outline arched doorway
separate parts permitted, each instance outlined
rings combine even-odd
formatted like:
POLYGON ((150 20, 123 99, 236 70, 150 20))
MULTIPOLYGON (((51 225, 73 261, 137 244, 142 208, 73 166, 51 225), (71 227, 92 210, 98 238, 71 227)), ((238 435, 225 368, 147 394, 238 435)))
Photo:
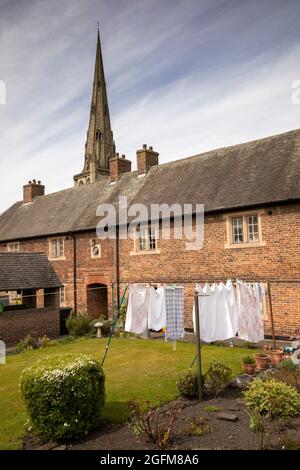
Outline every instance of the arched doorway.
POLYGON ((98 284, 89 284, 87 287, 87 309, 88 317, 92 319, 98 318, 101 316, 107 319, 108 317, 108 304, 107 287, 106 285, 97 283, 98 284))

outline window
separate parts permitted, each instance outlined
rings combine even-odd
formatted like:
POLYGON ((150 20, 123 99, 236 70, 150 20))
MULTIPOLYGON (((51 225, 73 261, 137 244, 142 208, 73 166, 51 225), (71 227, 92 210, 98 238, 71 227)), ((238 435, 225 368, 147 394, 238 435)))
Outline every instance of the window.
POLYGON ((138 250, 141 251, 156 251, 157 247, 157 240, 156 231, 154 228, 148 227, 146 228, 141 228, 141 231, 139 235, 138 244, 138 250))
POLYGON ((50 259, 64 259, 65 254, 64 251, 64 239, 52 239, 50 242, 50 259))
POLYGON ((247 218, 247 226, 248 238, 248 242, 258 242, 259 240, 259 233, 258 220, 258 216, 256 215, 252 215, 248 217, 247 218))
POLYGON ((65 304, 66 298, 66 288, 65 286, 61 286, 60 291, 60 304, 65 304))
POLYGON ((241 213, 229 215, 225 215, 227 230, 227 243, 225 244, 225 248, 239 248, 254 246, 263 246, 266 244, 262 239, 261 217, 264 213, 264 210, 260 210, 255 213, 241 213))
POLYGON ((243 243, 244 240, 243 235, 243 218, 241 217, 235 217, 237 218, 232 218, 232 223, 233 239, 233 243, 243 243))
POLYGON ((7 251, 10 252, 19 252, 20 246, 19 247, 19 242, 14 242, 16 243, 8 243, 7 246, 7 251))

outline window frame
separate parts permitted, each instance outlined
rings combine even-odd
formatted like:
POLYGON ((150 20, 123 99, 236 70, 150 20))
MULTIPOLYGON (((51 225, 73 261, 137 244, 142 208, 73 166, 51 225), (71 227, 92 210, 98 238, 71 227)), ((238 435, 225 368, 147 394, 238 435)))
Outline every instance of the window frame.
POLYGON ((158 231, 157 227, 151 227, 151 225, 146 226, 148 227, 141 228, 141 234, 136 234, 134 242, 134 251, 130 252, 130 255, 157 254, 160 254, 161 251, 158 247, 158 231), (146 249, 141 249, 142 245, 146 249), (145 232, 147 233, 142 233, 145 232))
POLYGON ((223 216, 226 222, 226 233, 227 239, 225 244, 225 248, 232 248, 230 249, 239 248, 246 248, 266 246, 266 242, 263 240, 262 233, 262 220, 265 210, 255 210, 253 211, 249 211, 233 213, 227 214, 223 216), (234 219, 242 219, 242 240, 244 241, 236 242, 234 240, 234 219), (249 221, 250 217, 257 217, 257 223, 252 223, 252 226, 257 227, 256 233, 259 240, 250 240, 249 221))
POLYGON ((65 306, 66 304, 66 286, 65 284, 60 287, 60 288, 59 294, 60 306, 65 306))
POLYGON ((20 252, 20 243, 18 242, 9 242, 11 243, 7 243, 7 252, 12 253, 20 252), (12 249, 12 247, 14 247, 17 249, 12 249))
POLYGON ((51 238, 49 241, 49 260, 55 261, 58 260, 64 260, 66 259, 65 254, 65 238, 63 237, 58 237, 56 238, 51 238), (54 248, 55 245, 55 250, 54 248))

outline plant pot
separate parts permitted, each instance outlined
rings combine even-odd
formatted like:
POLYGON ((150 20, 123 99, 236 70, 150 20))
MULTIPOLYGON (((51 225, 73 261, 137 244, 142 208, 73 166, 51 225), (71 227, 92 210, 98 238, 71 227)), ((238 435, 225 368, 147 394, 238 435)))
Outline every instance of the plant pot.
POLYGON ((279 367, 281 363, 283 356, 283 352, 280 350, 271 350, 269 353, 269 357, 272 365, 276 367, 279 367))
POLYGON ((270 359, 269 358, 267 355, 263 355, 257 354, 255 356, 256 364, 257 368, 261 370, 267 369, 269 364, 270 359))
POLYGON ((250 375, 254 375, 256 366, 256 364, 243 364, 242 362, 242 368, 244 373, 250 375))

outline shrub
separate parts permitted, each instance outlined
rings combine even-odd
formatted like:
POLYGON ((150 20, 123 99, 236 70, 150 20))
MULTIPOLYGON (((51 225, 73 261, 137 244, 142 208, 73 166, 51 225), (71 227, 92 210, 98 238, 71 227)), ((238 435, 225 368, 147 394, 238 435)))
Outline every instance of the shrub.
POLYGON ((38 339, 38 344, 40 348, 44 348, 48 346, 49 346, 50 342, 50 338, 45 335, 44 336, 38 339))
POLYGON ((37 348, 37 343, 35 338, 30 335, 27 335, 26 337, 17 344, 16 349, 18 353, 24 352, 27 350, 32 350, 37 348))
POLYGON ((188 399, 192 399, 197 398, 198 394, 198 383, 197 374, 195 373, 190 369, 188 371, 184 373, 184 375, 179 378, 176 383, 177 389, 181 396, 182 396, 188 399))
POLYGON ((86 314, 80 313, 75 317, 72 314, 66 321, 66 325, 69 335, 75 337, 80 337, 91 333, 93 327, 91 321, 87 316, 86 314))
POLYGON ((149 401, 141 403, 134 399, 128 402, 128 406, 130 414, 131 424, 134 433, 138 436, 142 435, 154 442, 160 449, 165 449, 173 439, 174 424, 181 413, 182 409, 178 403, 174 402, 164 408, 154 409, 154 408, 149 401))
POLYGON ((242 360, 242 364, 249 365, 255 365, 256 361, 255 360, 252 356, 244 356, 242 360))
POLYGON ((224 390, 229 383, 232 371, 229 367, 222 363, 217 361, 212 361, 208 370, 205 376, 205 388, 208 393, 212 393, 216 397, 224 390))
POLYGON ((258 413, 262 416, 265 416, 273 418, 280 418, 284 419, 290 417, 297 416, 300 412, 300 395, 296 389, 286 384, 273 379, 267 380, 256 379, 249 385, 249 389, 244 394, 246 406, 251 413, 258 413))
POLYGON ((295 370, 299 369, 297 365, 293 363, 294 362, 290 359, 284 359, 281 363, 281 367, 286 370, 291 371, 297 371, 295 370))
POLYGON ((292 369, 282 368, 276 369, 271 371, 266 378, 266 380, 271 379, 281 382, 293 387, 300 393, 300 370, 296 365, 296 368, 292 369))
POLYGON ((34 365, 24 370, 21 376, 20 383, 21 393, 30 417, 34 432, 47 440, 73 439, 82 437, 99 424, 101 410, 104 403, 104 375, 99 362, 91 356, 83 355, 58 355, 37 361, 34 365))
POLYGON ((96 330, 95 325, 96 323, 100 322, 104 325, 101 328, 102 335, 105 336, 109 336, 111 333, 112 326, 112 322, 110 320, 103 318, 105 317, 99 317, 101 318, 97 319, 91 321, 91 325, 94 330, 96 330))

